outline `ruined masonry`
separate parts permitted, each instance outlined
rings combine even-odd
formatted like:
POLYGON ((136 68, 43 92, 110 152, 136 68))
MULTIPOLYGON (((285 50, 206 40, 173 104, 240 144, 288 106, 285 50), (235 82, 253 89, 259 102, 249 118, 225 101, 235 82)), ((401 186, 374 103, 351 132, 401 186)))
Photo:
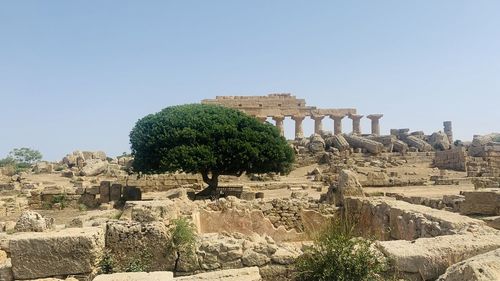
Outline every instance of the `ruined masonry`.
MULTIPOLYGON (((352 134, 361 134, 361 130, 360 121, 364 115, 357 114, 357 109, 351 108, 324 109, 306 105, 305 99, 298 99, 294 96, 288 93, 276 93, 265 96, 218 96, 214 99, 208 99, 202 100, 202 104, 216 104, 240 110, 265 122, 269 116, 274 120, 277 127, 283 136, 284 134, 284 119, 288 117, 295 121, 295 138, 299 139, 304 138, 304 134, 302 124, 305 118, 308 117, 314 121, 314 133, 319 134, 323 129, 322 121, 326 117, 331 118, 334 122, 334 134, 342 134, 342 119, 346 116, 352 120, 352 134)), ((380 129, 379 120, 384 116, 381 114, 372 114, 367 116, 371 121, 371 134, 376 135, 380 135, 380 129)))

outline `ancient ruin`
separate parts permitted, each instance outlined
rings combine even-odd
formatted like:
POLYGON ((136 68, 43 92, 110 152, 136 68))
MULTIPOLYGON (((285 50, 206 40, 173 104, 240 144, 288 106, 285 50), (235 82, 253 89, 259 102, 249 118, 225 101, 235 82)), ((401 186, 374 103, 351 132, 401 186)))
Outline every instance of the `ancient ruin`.
MULTIPOLYGON (((314 131, 317 135, 323 130, 323 126, 322 122, 324 118, 331 118, 334 122, 334 134, 342 134, 342 119, 347 116, 352 120, 352 132, 356 134, 361 134, 360 120, 364 115, 357 115, 357 110, 353 108, 325 109, 312 106, 307 106, 305 99, 298 99, 294 96, 288 93, 280 93, 276 94, 270 94, 266 96, 218 96, 214 99, 208 99, 202 100, 202 104, 217 104, 232 108, 238 109, 264 122, 270 117, 275 121, 275 125, 284 136, 284 131, 283 120, 288 117, 295 121, 295 138, 304 138, 303 128, 302 124, 307 116, 314 121, 314 131)), ((379 120, 384 116, 381 114, 373 114, 366 117, 372 120, 372 135, 379 135, 380 131, 379 120)))
POLYGON ((110 157, 101 151, 73 151, 57 162, 41 161, 22 171, 0 166, 0 281, 35 280, 109 281, 114 280, 222 280, 228 281, 295 280, 295 260, 312 246, 311 237, 333 219, 356 219, 355 228, 360 237, 375 239, 373 250, 386 265, 380 280, 433 280, 448 281, 471 280, 500 280, 500 133, 476 137, 470 142, 454 142, 451 121, 444 121, 442 132, 425 133, 408 129, 392 129, 389 135, 381 135, 380 122, 382 114, 366 115, 372 124, 370 132, 364 134, 360 127, 361 115, 354 109, 323 109, 305 105, 305 101, 289 94, 272 94, 265 96, 234 96, 203 100, 204 104, 217 104, 239 109, 263 121, 270 117, 283 135, 283 118, 295 120, 295 140, 288 141, 295 151, 294 169, 289 175, 267 174, 246 174, 240 177, 222 175, 218 189, 223 196, 217 200, 191 200, 194 193, 205 187, 200 174, 175 173, 140 175, 131 170, 132 155, 110 157), (186 219, 196 229, 196 241, 189 250, 172 251, 173 228, 179 219, 186 219), (314 121, 315 134, 305 137, 301 125, 307 116, 314 121), (352 132, 344 134, 342 123, 345 117, 352 120, 352 132), (332 118, 334 125, 331 129, 322 125, 323 118, 332 118))

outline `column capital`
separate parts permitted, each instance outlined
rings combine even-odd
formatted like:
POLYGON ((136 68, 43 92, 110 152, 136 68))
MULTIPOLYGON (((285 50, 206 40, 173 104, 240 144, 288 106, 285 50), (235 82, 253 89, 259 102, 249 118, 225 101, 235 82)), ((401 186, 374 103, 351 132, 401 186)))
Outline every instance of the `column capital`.
POLYGON ((367 118, 372 120, 375 119, 379 119, 383 117, 385 115, 381 114, 371 114, 367 116, 367 118))
POLYGON ((272 116, 272 119, 275 121, 279 121, 277 120, 283 121, 285 118, 285 116, 281 115, 275 115, 277 116, 272 116))
POLYGON ((302 121, 304 120, 306 116, 304 115, 292 115, 291 118, 292 120, 297 121, 302 121))
POLYGON ((310 115, 311 119, 316 120, 320 120, 320 121, 325 118, 325 115, 311 115, 311 117, 310 115))
POLYGON ((349 114, 348 117, 349 118, 353 120, 360 120, 363 116, 364 118, 364 115, 354 114, 349 114))
POLYGON ((329 115, 330 118, 334 120, 341 120, 345 117, 347 116, 345 115, 329 115))

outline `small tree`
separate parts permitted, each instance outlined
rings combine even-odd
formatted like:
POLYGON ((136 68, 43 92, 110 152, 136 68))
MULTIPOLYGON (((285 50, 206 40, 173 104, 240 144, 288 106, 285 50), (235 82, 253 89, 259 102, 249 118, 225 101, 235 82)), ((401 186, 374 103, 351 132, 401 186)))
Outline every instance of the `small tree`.
POLYGON ((42 154, 37 150, 36 150, 29 148, 24 147, 22 148, 15 148, 9 153, 9 157, 10 157, 16 161, 17 163, 22 165, 29 166, 33 164, 42 160, 42 154))
POLYGON ((276 172, 281 173, 290 173, 294 159, 294 153, 284 137, 280 136, 279 131, 271 124, 263 124, 256 119, 237 110, 214 105, 192 104, 168 107, 155 114, 151 114, 139 120, 130 134, 131 148, 134 157, 133 168, 136 172, 151 173, 156 173, 182 171, 189 173, 201 173, 203 180, 209 185, 202 195, 209 195, 214 193, 218 185, 218 176, 223 175, 229 175, 240 176, 243 172, 256 173, 276 172))
POLYGON ((312 247, 296 260, 295 264, 295 268, 297 272, 297 280, 302 281, 363 281, 382 280, 379 275, 383 268, 384 264, 371 249, 372 241, 355 236, 354 233, 355 226, 351 221, 347 220, 334 219, 324 230, 320 231, 316 238, 312 247))

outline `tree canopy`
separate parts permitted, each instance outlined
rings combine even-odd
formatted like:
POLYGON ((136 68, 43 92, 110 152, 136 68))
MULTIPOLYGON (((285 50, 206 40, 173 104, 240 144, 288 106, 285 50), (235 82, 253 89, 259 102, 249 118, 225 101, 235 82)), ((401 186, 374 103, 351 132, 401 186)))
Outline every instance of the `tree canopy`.
POLYGON ((42 160, 42 154, 37 150, 36 150, 29 148, 24 147, 20 148, 14 148, 9 154, 8 158, 14 159, 14 161, 20 164, 29 165, 33 164, 42 160))
POLYGON ((133 166, 135 171, 146 173, 156 173, 180 171, 190 173, 201 173, 205 182, 215 189, 217 185, 217 176, 222 175, 233 175, 240 176, 243 172, 256 173, 276 172, 286 174, 290 172, 294 158, 294 153, 284 137, 280 136, 279 131, 272 125, 267 123, 263 124, 255 118, 237 110, 215 105, 191 104, 168 107, 157 113, 148 115, 138 121, 130 134, 131 150, 134 157, 133 166))

